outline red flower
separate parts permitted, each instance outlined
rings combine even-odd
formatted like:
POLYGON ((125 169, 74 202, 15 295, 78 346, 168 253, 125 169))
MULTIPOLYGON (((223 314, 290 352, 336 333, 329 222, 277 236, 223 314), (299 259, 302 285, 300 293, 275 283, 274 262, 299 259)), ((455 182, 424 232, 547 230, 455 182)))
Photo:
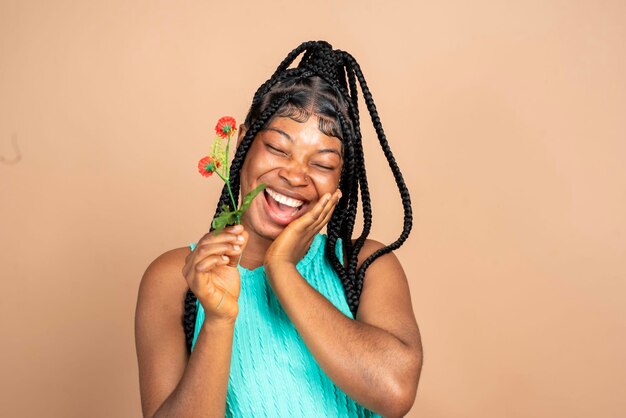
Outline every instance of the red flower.
POLYGON ((210 177, 216 169, 220 167, 220 162, 216 160, 213 156, 206 156, 201 159, 198 164, 198 169, 201 175, 205 177, 210 177))
POLYGON ((236 131, 236 120, 232 117, 228 116, 224 116, 218 120, 217 124, 215 128, 216 132, 219 136, 223 138, 227 138, 231 132, 236 131))

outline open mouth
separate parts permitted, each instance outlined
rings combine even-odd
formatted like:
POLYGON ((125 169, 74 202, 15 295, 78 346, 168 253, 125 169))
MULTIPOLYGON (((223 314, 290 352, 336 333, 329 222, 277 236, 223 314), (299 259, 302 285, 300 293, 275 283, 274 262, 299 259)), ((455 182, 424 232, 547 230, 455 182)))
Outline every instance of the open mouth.
POLYGON ((268 213, 275 222, 284 225, 289 223, 301 215, 302 209, 305 205, 307 201, 297 199, 286 196, 270 188, 266 188, 264 191, 264 195, 268 208, 268 213))

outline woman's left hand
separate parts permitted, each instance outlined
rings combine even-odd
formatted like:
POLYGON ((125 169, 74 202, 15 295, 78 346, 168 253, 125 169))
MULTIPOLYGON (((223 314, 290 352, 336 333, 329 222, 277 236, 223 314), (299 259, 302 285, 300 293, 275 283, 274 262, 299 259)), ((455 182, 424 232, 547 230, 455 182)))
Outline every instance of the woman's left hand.
POLYGON ((304 257, 317 233, 327 224, 337 203, 341 196, 341 192, 338 188, 333 194, 327 193, 323 196, 311 210, 289 224, 279 235, 273 242, 268 249, 265 256, 264 263, 266 271, 274 267, 287 264, 293 264, 294 266, 304 257))

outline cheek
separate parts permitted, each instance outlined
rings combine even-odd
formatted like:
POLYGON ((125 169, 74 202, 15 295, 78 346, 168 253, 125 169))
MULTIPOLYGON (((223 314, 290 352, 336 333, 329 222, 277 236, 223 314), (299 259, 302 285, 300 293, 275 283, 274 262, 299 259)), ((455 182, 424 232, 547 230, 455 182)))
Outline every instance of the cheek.
MULTIPOLYGON (((240 172, 240 183, 242 196, 244 196, 261 182, 267 182, 268 177, 265 175, 272 171, 272 162, 268 159, 264 158, 264 156, 256 154, 255 158, 246 159, 240 172)), ((254 199, 256 202, 258 199, 254 199)))
POLYGON ((246 162, 248 162, 250 167, 250 171, 257 177, 269 171, 276 166, 276 156, 270 153, 265 151, 261 147, 257 147, 253 150, 249 150, 252 154, 246 162))
POLYGON ((340 177, 338 173, 337 174, 319 175, 314 178, 315 182, 320 193, 320 195, 327 192, 334 192, 338 186, 340 177))

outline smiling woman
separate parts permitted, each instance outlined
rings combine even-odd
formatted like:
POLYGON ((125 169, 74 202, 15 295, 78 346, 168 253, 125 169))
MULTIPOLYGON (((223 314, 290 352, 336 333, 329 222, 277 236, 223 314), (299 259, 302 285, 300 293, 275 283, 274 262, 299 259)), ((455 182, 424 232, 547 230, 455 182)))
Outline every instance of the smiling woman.
MULTIPOLYGON (((265 199, 256 199, 242 221, 248 230, 257 234, 267 240, 273 240, 282 232, 283 228, 304 213, 326 193, 334 193, 338 188, 342 165, 341 142, 338 138, 329 136, 319 130, 316 115, 303 122, 299 122, 287 117, 278 116, 272 119, 267 127, 260 132, 250 148, 240 176, 242 193, 252 189, 261 183, 267 184, 265 199)), ((239 140, 239 144, 247 129, 242 125, 239 140)))
MULTIPOLYGON (((388 144, 362 71, 353 56, 322 41, 304 42, 284 59, 270 79, 257 90, 244 123, 240 126, 236 152, 230 169, 231 189, 236 196, 244 196, 263 182, 267 187, 242 216, 241 225, 225 228, 221 234, 206 233, 195 243, 166 252, 152 262, 141 280, 136 313, 136 337, 143 413, 146 417, 200 416, 339 416, 343 417, 404 416, 414 403, 423 361, 421 340, 404 271, 393 252, 407 239, 413 223, 409 193, 388 144), (387 246, 368 238, 372 219, 359 120, 357 85, 361 88, 382 148, 398 186, 404 210, 404 228, 398 239, 387 246), (363 211, 363 231, 359 237, 352 239, 359 198, 363 211), (296 68, 287 68, 303 51, 304 55, 296 68)), ((228 187, 223 188, 215 216, 225 204, 234 209, 228 187)))

